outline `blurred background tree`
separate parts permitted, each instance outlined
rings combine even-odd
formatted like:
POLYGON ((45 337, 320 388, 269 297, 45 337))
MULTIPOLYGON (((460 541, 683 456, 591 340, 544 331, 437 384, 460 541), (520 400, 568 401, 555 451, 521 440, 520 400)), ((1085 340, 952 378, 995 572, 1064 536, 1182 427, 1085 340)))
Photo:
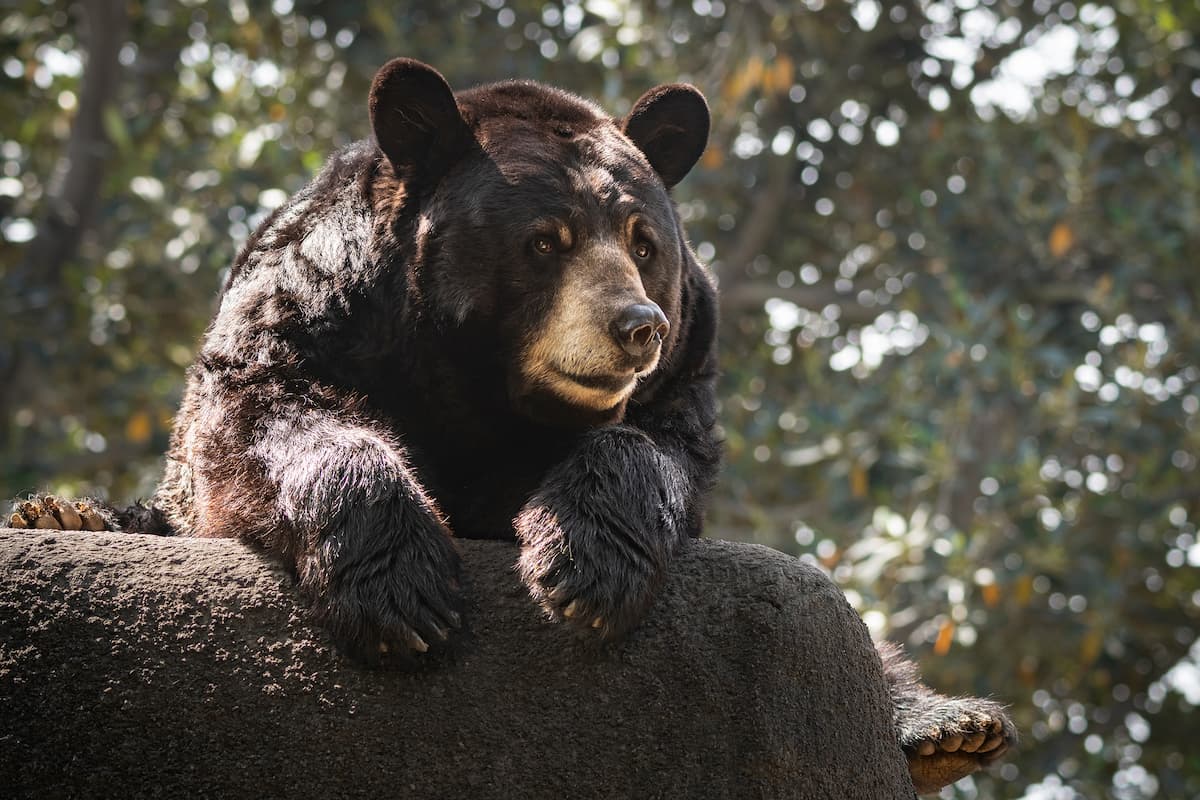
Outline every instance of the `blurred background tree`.
POLYGON ((598 99, 618 115, 650 84, 688 79, 708 94, 717 120, 710 149, 677 194, 697 252, 721 283, 724 421, 729 460, 710 514, 709 535, 762 542, 819 563, 838 579, 875 634, 905 642, 933 684, 950 693, 989 693, 1010 702, 1025 736, 1020 752, 994 774, 961 780, 945 798, 1200 798, 1196 705, 1200 703, 1200 549, 1196 528, 1200 510, 1200 273, 1200 6, 1194 2, 1011 0, 710 0, 456 1, 407 7, 372 1, 16 2, 0 21, 0 494, 97 492, 120 498, 151 494, 187 366, 237 247, 272 208, 305 182, 332 149, 368 133, 364 96, 374 69, 400 53, 433 63, 458 87, 508 76, 542 79, 598 99))

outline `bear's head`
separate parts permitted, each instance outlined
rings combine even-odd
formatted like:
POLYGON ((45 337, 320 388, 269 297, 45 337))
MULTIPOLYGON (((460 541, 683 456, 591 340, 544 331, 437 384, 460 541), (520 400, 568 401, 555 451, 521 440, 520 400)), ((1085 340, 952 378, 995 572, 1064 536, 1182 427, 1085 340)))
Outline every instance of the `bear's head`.
POLYGON ((507 81, 454 94, 440 74, 423 63, 398 58, 376 74, 369 99, 375 138, 395 177, 393 204, 405 210, 407 236, 415 239, 407 259, 408 281, 423 319, 448 338, 466 330, 479 347, 492 350, 512 408, 536 420, 555 424, 592 425, 620 420, 629 400, 650 375, 665 369, 684 331, 686 283, 699 275, 667 191, 688 173, 705 148, 709 127, 708 106, 699 91, 688 85, 659 86, 642 96, 623 120, 615 120, 590 103, 562 91, 531 82, 507 81))

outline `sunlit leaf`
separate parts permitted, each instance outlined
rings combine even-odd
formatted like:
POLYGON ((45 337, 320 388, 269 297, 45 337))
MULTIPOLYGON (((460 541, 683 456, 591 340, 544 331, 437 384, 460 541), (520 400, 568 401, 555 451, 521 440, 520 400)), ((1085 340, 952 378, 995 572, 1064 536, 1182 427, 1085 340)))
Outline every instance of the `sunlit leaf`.
POLYGON ((701 163, 704 168, 710 170, 717 170, 721 168, 725 161, 725 156, 722 150, 718 148, 709 146, 711 147, 706 148, 701 158, 701 163))
POLYGON ((148 441, 152 433, 153 428, 150 416, 147 412, 140 410, 130 415, 125 427, 126 438, 136 444, 142 444, 148 441))
POLYGON ((953 638, 955 629, 955 624, 948 620, 944 620, 941 624, 938 631, 933 650, 936 655, 946 655, 949 651, 953 642, 953 638))
POLYGON ((1057 258, 1066 254, 1074 244, 1075 240, 1074 234, 1070 226, 1064 222, 1059 222, 1053 228, 1049 237, 1049 248, 1051 255, 1057 258))
POLYGON ((861 498, 867 495, 869 487, 869 478, 867 470, 860 465, 856 464, 851 468, 849 475, 852 495, 857 498, 861 498))
POLYGON ((1080 653, 1080 660, 1082 664, 1089 665, 1093 663, 1099 654, 1104 640, 1104 632, 1097 628, 1091 628, 1084 636, 1081 644, 1080 653))

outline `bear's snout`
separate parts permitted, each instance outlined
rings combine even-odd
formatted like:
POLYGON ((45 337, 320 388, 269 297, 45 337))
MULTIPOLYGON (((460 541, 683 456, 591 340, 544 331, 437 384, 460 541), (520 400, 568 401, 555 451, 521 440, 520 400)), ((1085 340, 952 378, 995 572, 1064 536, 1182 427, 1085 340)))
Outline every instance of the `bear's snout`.
POLYGON ((620 311, 610 324, 610 331, 617 344, 629 355, 640 360, 651 358, 670 330, 669 322, 660 307, 651 301, 647 300, 629 305, 620 311))

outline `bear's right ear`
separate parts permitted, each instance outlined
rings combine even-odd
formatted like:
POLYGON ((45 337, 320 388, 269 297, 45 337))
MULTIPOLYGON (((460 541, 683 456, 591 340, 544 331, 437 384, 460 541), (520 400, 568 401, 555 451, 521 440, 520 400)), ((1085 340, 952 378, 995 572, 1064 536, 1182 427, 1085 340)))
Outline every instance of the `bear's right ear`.
POLYGON ((466 151, 473 141, 471 130, 462 117, 450 86, 440 73, 422 62, 405 58, 396 58, 384 65, 374 77, 369 96, 369 110, 376 141, 383 152, 400 174, 409 180, 436 182, 466 151))

